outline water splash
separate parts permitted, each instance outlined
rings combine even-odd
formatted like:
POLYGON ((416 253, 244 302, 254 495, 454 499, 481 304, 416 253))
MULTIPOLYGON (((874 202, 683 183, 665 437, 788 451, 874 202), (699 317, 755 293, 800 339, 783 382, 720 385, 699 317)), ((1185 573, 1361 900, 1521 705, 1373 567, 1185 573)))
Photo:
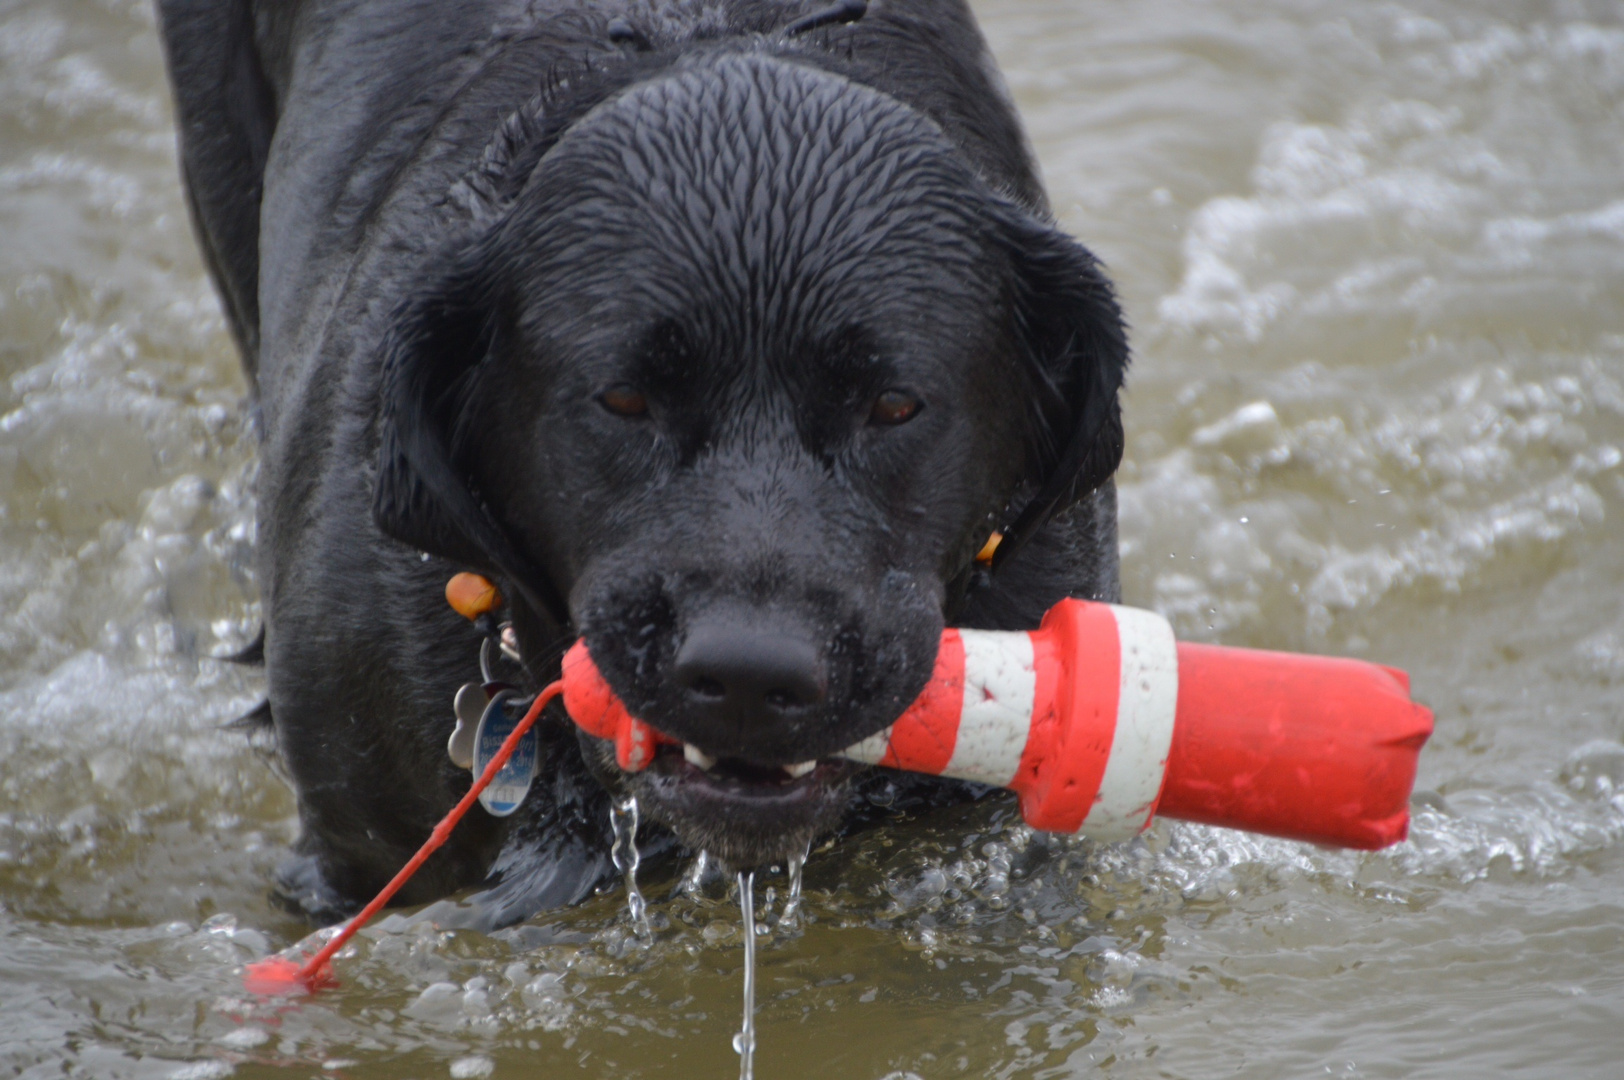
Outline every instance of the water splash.
POLYGON ((787 865, 788 881, 787 892, 782 910, 777 920, 778 928, 791 929, 798 925, 803 888, 803 869, 810 851, 810 840, 799 854, 789 857, 787 865))
POLYGON ((710 868, 710 857, 707 851, 700 850, 683 876, 678 888, 679 892, 690 897, 697 897, 701 895, 704 883, 710 868))
POLYGON ((635 797, 628 797, 611 803, 611 822, 614 838, 611 854, 613 864, 622 874, 626 889, 628 910, 634 933, 640 941, 652 940, 653 932, 647 913, 646 901, 638 886, 636 877, 640 859, 636 838, 639 820, 639 808, 635 797))
POLYGON ((740 1080, 753 1080, 753 1056, 756 1044, 754 1017, 756 931, 753 894, 754 872, 740 872, 737 876, 739 902, 741 913, 745 955, 744 968, 743 1009, 741 1029, 733 1040, 733 1048, 741 1057, 740 1080))

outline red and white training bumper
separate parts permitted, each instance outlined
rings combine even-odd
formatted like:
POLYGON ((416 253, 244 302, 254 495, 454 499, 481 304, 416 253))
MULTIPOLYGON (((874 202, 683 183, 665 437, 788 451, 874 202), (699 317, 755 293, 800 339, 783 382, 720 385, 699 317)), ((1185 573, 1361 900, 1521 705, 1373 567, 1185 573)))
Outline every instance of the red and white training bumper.
POLYGON ((1135 836, 1149 823, 1161 791, 1175 726, 1179 687, 1177 646, 1168 622, 1152 612, 1110 605, 1074 602, 1053 608, 1038 631, 1030 633, 950 629, 945 631, 931 682, 914 704, 892 727, 848 749, 844 756, 876 765, 957 778, 1013 789, 1021 795, 1023 816, 1036 828, 1114 840, 1135 836))
MULTIPOLYGON (((1135 836, 1157 814, 1334 845, 1373 849, 1403 840, 1419 752, 1432 730, 1431 711, 1411 702, 1405 673, 1368 662, 1176 642, 1167 621, 1150 611, 1067 599, 1054 606, 1034 633, 945 630, 930 683, 893 726, 847 749, 843 756, 866 763, 1007 787, 1019 793, 1023 817, 1036 828, 1112 840, 1135 836)), ((583 642, 564 659, 564 704, 575 722, 591 734, 615 740, 622 769, 643 769, 665 737, 627 714, 591 661, 583 642)))

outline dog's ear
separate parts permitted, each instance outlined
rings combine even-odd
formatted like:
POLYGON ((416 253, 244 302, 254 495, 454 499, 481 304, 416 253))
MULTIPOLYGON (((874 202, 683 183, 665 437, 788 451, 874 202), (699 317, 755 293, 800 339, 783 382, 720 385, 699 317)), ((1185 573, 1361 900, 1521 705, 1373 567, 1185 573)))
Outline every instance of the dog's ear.
POLYGON ((1125 324, 1112 287, 1092 253, 1057 229, 1026 214, 1012 211, 1003 223, 1015 272, 1013 307, 1022 356, 1036 387, 1028 472, 1031 496, 999 545, 993 566, 995 572, 1056 514, 1067 509, 1108 481, 1120 462, 1125 444, 1118 396, 1130 360, 1125 324))
POLYGON ((384 341, 380 378, 379 455, 373 509, 376 523, 386 534, 426 552, 490 570, 490 560, 476 538, 483 509, 452 460, 452 435, 465 402, 467 387, 490 350, 492 333, 473 282, 452 277, 435 283, 396 311, 384 341))
POLYGON ((378 462, 373 505, 374 520, 383 532, 420 550, 509 579, 540 613, 565 625, 565 609, 548 579, 515 549, 458 459, 459 446, 469 435, 470 398, 484 366, 491 362, 497 334, 493 302, 477 275, 454 270, 399 308, 384 341, 379 390, 378 462))

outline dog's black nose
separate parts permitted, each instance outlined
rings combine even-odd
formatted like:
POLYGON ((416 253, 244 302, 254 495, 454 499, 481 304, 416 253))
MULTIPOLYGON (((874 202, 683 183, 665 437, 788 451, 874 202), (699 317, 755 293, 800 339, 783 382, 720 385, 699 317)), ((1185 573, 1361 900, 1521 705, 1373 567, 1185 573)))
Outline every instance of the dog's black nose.
POLYGON ((823 702, 827 692, 827 677, 818 645, 807 635, 788 630, 762 628, 751 620, 731 619, 716 615, 691 627, 676 655, 672 674, 686 693, 691 711, 707 721, 745 726, 754 721, 771 721, 823 702))

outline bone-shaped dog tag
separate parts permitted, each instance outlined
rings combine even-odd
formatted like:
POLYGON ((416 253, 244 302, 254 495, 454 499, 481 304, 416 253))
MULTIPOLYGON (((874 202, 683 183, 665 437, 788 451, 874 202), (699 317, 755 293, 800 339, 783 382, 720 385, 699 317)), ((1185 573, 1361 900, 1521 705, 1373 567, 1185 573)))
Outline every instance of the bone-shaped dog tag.
MULTIPOLYGON (((479 796, 479 802, 494 816, 508 816, 519 807, 533 782, 537 769, 537 739, 533 727, 518 742, 508 761, 479 796)), ((486 707, 480 721, 474 741, 472 767, 476 775, 481 775, 508 736, 518 724, 520 717, 510 715, 504 704, 515 695, 513 690, 505 689, 497 692, 486 707)))
POLYGON ((474 740, 481 719, 487 704, 487 697, 480 683, 470 682, 462 685, 455 696, 454 707, 457 723, 448 741, 447 748, 452 762, 459 768, 472 769, 474 740))

